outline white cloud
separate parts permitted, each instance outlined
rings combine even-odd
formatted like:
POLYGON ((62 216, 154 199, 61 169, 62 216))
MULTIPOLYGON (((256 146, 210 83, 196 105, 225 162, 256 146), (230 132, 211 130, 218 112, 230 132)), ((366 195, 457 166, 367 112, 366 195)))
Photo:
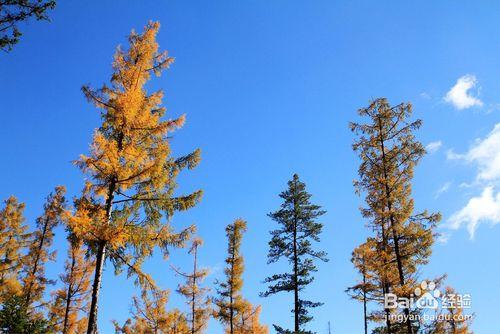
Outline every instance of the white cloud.
POLYGON ((443 193, 447 192, 450 188, 452 183, 451 182, 447 182, 441 186, 435 193, 435 194, 434 198, 436 199, 442 195, 443 193))
POLYGON ((430 94, 426 92, 423 92, 419 94, 422 99, 426 100, 430 100, 431 98, 430 94))
POLYGON ((424 148, 430 153, 434 153, 438 151, 441 147, 442 146, 442 142, 440 141, 435 141, 430 143, 424 148))
POLYGON ((445 244, 447 244, 450 238, 450 234, 448 233, 446 233, 440 232, 438 236, 437 237, 437 242, 444 245, 445 244))
POLYGON ((486 138, 476 140, 475 144, 469 151, 464 154, 458 154, 451 151, 447 151, 447 158, 451 160, 464 160, 470 163, 475 163, 478 167, 477 181, 496 182, 500 181, 500 123, 497 123, 492 131, 488 134, 486 138))
POLYGON ((497 190, 500 185, 500 123, 498 123, 490 133, 483 139, 477 139, 472 147, 465 154, 458 154, 451 151, 447 152, 448 159, 457 160, 462 160, 477 166, 477 174, 475 178, 475 185, 483 187, 481 194, 471 197, 463 208, 454 213, 448 220, 449 227, 456 229, 466 225, 472 239, 478 227, 481 223, 489 223, 493 225, 500 223, 500 191, 497 190))
POLYGON ((477 86, 477 78, 473 75, 464 75, 458 79, 455 85, 449 90, 444 98, 445 101, 451 104, 456 108, 460 110, 469 108, 475 106, 482 106, 483 102, 478 98, 472 95, 469 91, 477 86))
POLYGON ((493 225, 500 223, 500 192, 494 193, 494 188, 491 186, 487 186, 483 191, 481 195, 476 197, 472 197, 464 207, 449 218, 448 222, 450 228, 457 229, 464 225, 466 225, 471 238, 474 238, 475 233, 480 223, 489 223, 493 225))

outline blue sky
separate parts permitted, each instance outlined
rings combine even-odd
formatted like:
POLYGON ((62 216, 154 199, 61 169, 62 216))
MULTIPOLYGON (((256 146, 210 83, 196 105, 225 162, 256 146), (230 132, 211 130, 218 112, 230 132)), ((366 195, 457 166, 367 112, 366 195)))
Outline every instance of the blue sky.
MULTIPOLYGON (((224 226, 239 216, 245 218, 250 226, 242 247, 246 257, 245 294, 253 303, 263 303, 263 322, 290 325, 291 295, 259 299, 263 278, 281 268, 266 265, 268 232, 274 225, 265 215, 279 206, 278 194, 295 171, 306 182, 315 202, 327 209, 322 245, 332 260, 321 265, 315 283, 306 291, 309 297, 326 303, 314 312, 315 320, 309 328, 325 334, 329 320, 334 333, 353 334, 362 332, 362 308, 343 292, 357 279, 350 262, 350 253, 368 234, 358 210, 363 201, 353 193, 352 180, 356 178, 358 160, 351 148, 353 137, 347 123, 356 118, 356 110, 373 98, 385 96, 394 104, 411 100, 415 116, 425 121, 417 137, 433 150, 416 169, 414 192, 417 208, 443 212, 442 239, 434 247, 431 263, 422 270, 423 278, 448 273, 448 282, 461 292, 472 294, 476 333, 494 333, 500 297, 498 254, 495 250, 500 231, 500 161, 500 99, 500 45, 494 37, 500 35, 500 3, 469 1, 251 1, 59 1, 50 23, 33 22, 23 27, 24 37, 11 53, 0 55, 0 111, 2 151, 0 169, 0 198, 14 194, 27 203, 26 216, 30 224, 41 211, 44 197, 58 184, 66 185, 71 196, 80 193, 84 177, 70 162, 87 150, 93 129, 99 124, 98 114, 79 91, 83 83, 98 86, 109 80, 113 52, 118 44, 126 44, 126 37, 132 28, 141 29, 150 18, 163 24, 157 41, 177 59, 172 68, 150 85, 165 89, 165 104, 171 117, 187 113, 187 124, 173 139, 174 152, 180 155, 199 147, 204 151, 201 166, 179 178, 181 192, 203 187, 206 196, 198 207, 173 219, 177 227, 196 222, 205 245, 201 250, 201 262, 213 270, 209 283, 221 274, 225 252, 224 226)), ((114 277, 112 268, 107 265, 100 304, 100 326, 102 333, 112 333, 111 319, 122 321, 128 316, 131 297, 137 290, 125 276, 114 277)), ((185 251, 174 251, 168 263, 157 256, 145 265, 162 287, 174 289, 178 282, 169 265, 188 266, 185 251)), ((57 239, 59 264, 48 269, 55 278, 65 256, 62 230, 57 239)), ((182 300, 173 292, 170 306, 184 307, 182 300)), ((217 334, 222 331, 214 322, 207 333, 217 334)))

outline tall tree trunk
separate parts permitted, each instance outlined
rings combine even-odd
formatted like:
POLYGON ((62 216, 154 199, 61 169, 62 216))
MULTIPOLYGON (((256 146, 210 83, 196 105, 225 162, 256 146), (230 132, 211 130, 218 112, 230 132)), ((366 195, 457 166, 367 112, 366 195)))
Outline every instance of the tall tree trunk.
POLYGON ((294 329, 295 333, 298 333, 300 328, 299 323, 299 304, 298 283, 298 260, 297 256, 296 235, 295 237, 296 232, 294 232, 294 329))
POLYGON ((196 290, 195 292, 196 285, 197 265, 197 246, 195 246, 194 251, 194 255, 193 276, 192 297, 192 324, 191 333, 194 334, 196 333, 196 304, 196 290))
POLYGON ((295 333, 299 333, 300 326, 299 321, 299 284, 298 273, 299 261, 297 251, 297 223, 295 223, 293 229, 293 304, 294 302, 293 309, 295 323, 294 326, 295 333))
POLYGON ((98 250, 96 258, 96 266, 93 284, 92 288, 91 305, 89 313, 88 326, 87 330, 87 334, 97 334, 97 306, 100 289, 102 277, 103 268, 105 260, 106 252, 106 241, 101 241, 98 246, 98 250))
POLYGON ((67 334, 68 332, 68 326, 69 314, 71 302, 72 295, 73 293, 72 289, 73 285, 72 280, 73 280, 74 268, 76 264, 76 262, 74 256, 74 250, 72 250, 72 259, 70 273, 70 277, 69 281, 70 283, 68 287, 66 299, 65 313, 64 317, 62 334, 67 334))
MULTIPOLYGON (((87 334, 97 334, 97 317, 98 301, 100 289, 102 278, 102 274, 105 261, 106 257, 106 251, 107 241, 101 240, 98 244, 98 248, 96 258, 96 265, 94 279, 92 288, 91 303, 89 314, 88 323, 87 334)), ((106 202, 106 215, 108 222, 110 221, 112 212, 112 206, 114 197, 114 193, 116 189, 116 177, 111 180, 108 188, 108 192, 106 202)))
POLYGON ((230 334, 234 334, 234 319, 233 321, 234 315, 234 301, 233 296, 234 290, 233 292, 234 278, 234 266, 235 256, 234 252, 235 248, 234 242, 235 243, 234 237, 231 243, 232 243, 232 255, 231 260, 232 258, 231 265, 231 272, 230 293, 230 334))
POLYGON ((363 271, 363 303, 364 321, 364 334, 368 334, 368 330, 367 313, 367 303, 366 284, 366 275, 363 271))
MULTIPOLYGON (((394 216, 392 212, 392 202, 390 196, 391 191, 387 182, 388 177, 386 165, 385 140, 382 135, 382 127, 380 117, 379 120, 379 127, 380 139, 382 158, 382 164, 384 176, 385 195, 387 200, 387 207, 389 214, 390 226, 392 233, 394 244, 394 250, 396 258, 397 265, 400 283, 401 287, 404 287, 405 283, 405 280, 402 262, 402 258, 400 253, 399 244, 399 238, 396 229, 394 216)), ((409 316, 410 312, 408 308, 404 307, 404 312, 407 317, 406 325, 408 334, 413 334, 413 328, 409 316)))
MULTIPOLYGON (((390 284, 387 277, 387 272, 385 262, 383 264, 383 278, 382 287, 384 299, 385 299, 388 293, 390 293, 390 284)), ((381 228, 382 238, 382 245, 384 253, 387 252, 387 239, 385 227, 385 223, 383 220, 381 228)), ((390 334, 392 333, 390 317, 390 310, 387 308, 385 308, 386 321, 386 325, 387 333, 390 334)))
MULTIPOLYGON (((35 277, 36 273, 37 272, 40 259, 40 254, 44 244, 47 231, 48 219, 48 218, 44 221, 44 225, 42 231, 42 235, 39 241, 38 250, 33 267, 31 273, 30 273, 32 278, 35 277)), ((29 283, 29 285, 25 295, 25 302, 28 307, 31 303, 31 294, 34 283, 32 279, 29 283)))
MULTIPOLYGON (((293 239, 293 262, 294 262, 293 266, 294 292, 294 332, 298 334, 300 329, 299 318, 299 298, 298 275, 298 260, 297 237, 297 204, 294 196, 294 214, 293 239)), ((297 184, 295 183, 294 191, 296 190, 297 184)))

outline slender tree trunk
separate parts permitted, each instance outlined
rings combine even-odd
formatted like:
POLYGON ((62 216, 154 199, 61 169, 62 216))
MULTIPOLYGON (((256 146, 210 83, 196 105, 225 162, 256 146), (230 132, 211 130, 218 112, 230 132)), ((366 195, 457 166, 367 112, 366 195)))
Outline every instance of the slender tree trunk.
MULTIPOLYGON (((293 263, 294 295, 294 332, 298 334, 300 329, 299 318, 299 298, 298 275, 298 260, 297 237, 297 204, 294 196, 294 212, 295 218, 294 216, 293 237, 293 263)), ((296 190, 297 184, 295 184, 294 191, 296 190)))
MULTIPOLYGON (((295 196, 293 196, 293 207, 294 211, 293 224, 293 304, 294 326, 294 333, 299 333, 300 328, 299 317, 299 281, 298 276, 299 266, 299 262, 297 246, 297 214, 298 216, 297 208, 298 204, 295 196)), ((294 182, 294 195, 297 189, 297 182, 294 182)))
MULTIPOLYGON (((383 266, 383 278, 382 287, 384 298, 385 299, 387 295, 390 291, 390 284, 387 277, 386 263, 384 261, 383 266)), ((381 230, 382 234, 382 245, 384 253, 387 252, 387 240, 385 228, 385 223, 383 220, 382 222, 381 230)), ((392 333, 391 329, 390 314, 390 310, 387 308, 385 308, 386 321, 386 325, 387 333, 390 334, 392 333)))
POLYGON ((68 290, 68 295, 66 299, 65 313, 64 318, 62 334, 67 334, 68 332, 68 328, 69 322, 68 324, 71 299, 70 295, 71 291, 71 285, 70 283, 70 287, 68 290))
POLYGON ((296 232, 294 232, 294 326, 295 334, 299 332, 299 304, 298 283, 298 262, 297 255, 296 236, 296 232))
POLYGON ((87 330, 87 334, 97 334, 97 306, 100 289, 102 277, 103 268, 105 260, 106 252, 106 241, 101 241, 98 246, 98 250, 96 258, 96 266, 93 284, 92 288, 91 305, 89 313, 88 326, 87 330))
POLYGON ((368 330, 367 313, 367 303, 366 284, 366 275, 363 271, 363 303, 364 321, 364 334, 368 334, 368 330))
POLYGON ((233 292, 234 278, 234 263, 235 259, 234 248, 235 250, 234 240, 232 240, 232 255, 231 260, 232 258, 231 265, 231 276, 230 281, 231 279, 230 286, 230 334, 234 334, 234 319, 233 321, 234 315, 234 303, 233 296, 234 290, 233 292))
MULTIPOLYGON (((97 334, 97 318, 98 300, 100 289, 103 269, 106 257, 106 249, 107 243, 105 240, 101 240, 98 244, 98 247, 96 259, 96 265, 93 285, 92 288, 91 304, 89 312, 87 334, 97 334)), ((116 178, 113 178, 109 185, 107 197, 106 202, 106 216, 109 224, 110 218, 111 220, 112 206, 114 197, 114 193, 116 189, 116 178)))
POLYGON ((68 332, 68 325, 70 307, 71 303, 71 300, 73 292, 73 283, 72 283, 74 271, 74 266, 75 268, 76 262, 74 256, 74 250, 72 250, 72 259, 70 273, 70 277, 69 281, 70 281, 67 292, 65 311, 63 326, 62 334, 67 334, 68 332))
MULTIPOLYGON (((10 256, 11 249, 9 248, 7 248, 4 256, 3 263, 8 264, 13 261, 9 258, 10 256)), ((0 278, 0 283, 4 284, 3 283, 7 272, 13 269, 13 267, 11 264, 10 268, 5 268, 2 272, 0 278)), ((8 244, 9 244, 13 237, 11 234, 8 238, 7 243, 8 244)))
POLYGON ((191 333, 194 334, 196 333, 196 303, 196 294, 195 290, 196 286, 197 264, 197 246, 195 246, 194 251, 194 256, 193 275, 192 296, 192 324, 191 333))
MULTIPOLYGON (((46 219, 42 230, 42 235, 39 241, 38 250, 32 270, 30 274, 32 278, 34 278, 38 269, 38 267, 40 259, 40 254, 44 244, 47 230, 48 220, 49 219, 46 219)), ((25 302, 28 307, 31 303, 31 294, 34 283, 32 279, 29 283, 29 285, 25 295, 25 302)))
MULTIPOLYGON (((392 202, 390 198, 390 190, 389 185, 387 182, 387 177, 388 179, 386 164, 385 145, 384 141, 386 140, 382 136, 382 127, 381 122, 379 117, 379 123, 380 138, 382 158, 382 164, 384 176, 385 195, 387 200, 387 208, 389 213, 389 217, 391 225, 391 229, 393 237, 394 245, 394 249, 396 258, 399 277, 401 287, 404 287, 405 283, 404 271, 403 270, 402 259, 399 248, 399 238, 396 231, 395 226, 395 221, 394 216, 391 211, 392 209, 392 202)), ((409 316, 410 312, 408 308, 404 308, 404 312, 407 317, 406 325, 408 334, 413 334, 413 328, 409 316)))

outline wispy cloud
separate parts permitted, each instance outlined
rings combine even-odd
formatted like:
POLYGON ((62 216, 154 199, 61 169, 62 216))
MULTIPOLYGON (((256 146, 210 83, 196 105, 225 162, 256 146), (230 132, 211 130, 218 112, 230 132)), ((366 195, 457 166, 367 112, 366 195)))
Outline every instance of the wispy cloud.
POLYGON ((478 98, 472 95, 471 90, 477 87, 477 78, 473 75, 464 75, 458 79, 455 85, 449 90, 444 98, 445 101, 451 104, 456 108, 460 110, 470 108, 476 106, 482 106, 483 102, 478 98))
POLYGON ((470 197, 465 206, 453 214, 448 220, 449 227, 456 229, 466 225, 471 238, 473 238, 478 227, 483 223, 487 223, 494 225, 500 223, 500 192, 497 190, 500 185, 500 123, 498 123, 490 133, 483 139, 477 139, 472 147, 465 154, 457 154, 450 150, 447 154, 448 159, 457 160, 462 160, 475 165, 477 169, 477 172, 474 180, 476 185, 482 188, 481 194, 470 197))
POLYGON ((435 141, 430 143, 424 148, 426 148, 426 152, 427 151, 430 153, 434 153, 438 151, 442 146, 442 142, 440 141, 435 141))
POLYGON ((447 192, 450 188, 452 184, 452 182, 445 182, 441 187, 436 190, 434 198, 436 199, 440 197, 443 194, 447 192))
POLYGON ((450 238, 450 234, 449 233, 441 232, 437 237, 437 242, 444 245, 445 244, 447 244, 450 238))
POLYGON ((447 152, 447 158, 451 160, 464 160, 470 163, 476 164, 478 168, 477 181, 496 182, 500 181, 500 123, 497 123, 492 131, 483 139, 477 139, 474 145, 464 154, 459 154, 455 153, 451 150, 447 152))
POLYGON ((473 238, 478 227, 481 223, 487 223, 494 225, 500 223, 500 194, 498 191, 495 195, 493 186, 490 186, 485 188, 479 196, 473 197, 469 200, 466 206, 451 216, 448 221, 450 228, 457 229, 464 225, 466 225, 471 238, 473 238))
POLYGON ((425 100, 429 100, 431 99, 431 95, 430 94, 426 92, 423 92, 419 94, 420 98, 424 99, 425 100))

